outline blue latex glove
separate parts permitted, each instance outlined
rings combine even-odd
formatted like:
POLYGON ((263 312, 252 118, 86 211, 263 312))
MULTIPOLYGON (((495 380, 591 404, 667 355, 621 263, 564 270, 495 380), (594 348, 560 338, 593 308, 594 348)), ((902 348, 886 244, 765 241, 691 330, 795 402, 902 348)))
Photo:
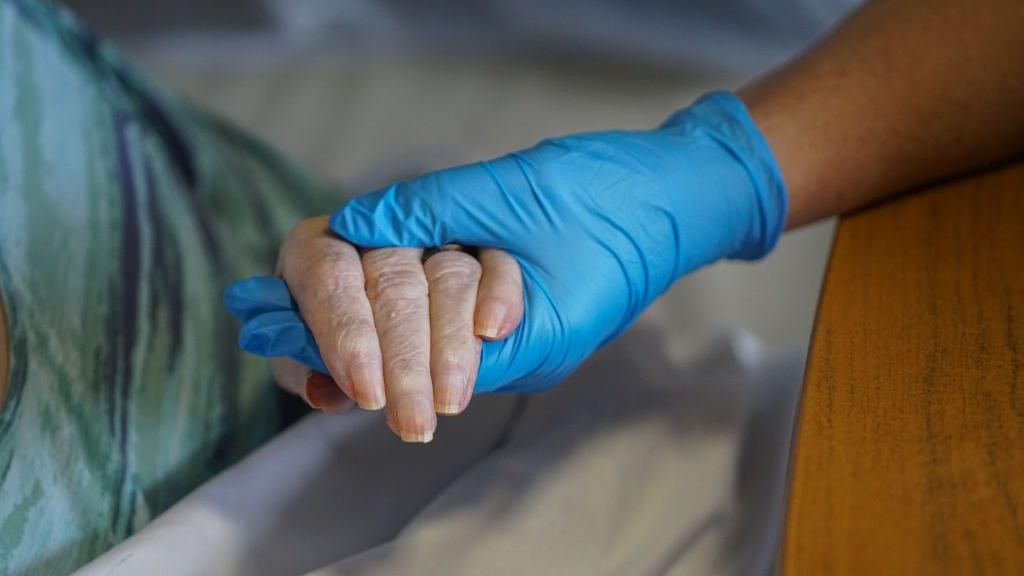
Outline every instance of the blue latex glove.
MULTIPOLYGON (((432 173, 353 200, 331 216, 330 228, 354 244, 365 247, 434 247, 451 243, 504 249, 519 260, 524 276, 525 316, 519 328, 505 341, 485 342, 476 391, 530 391, 548 388, 566 377, 590 354, 625 330, 647 306, 681 276, 722 258, 757 259, 771 251, 782 232, 786 215, 786 192, 776 161, 740 100, 727 92, 715 92, 674 115, 657 130, 602 132, 546 140, 532 148, 489 161, 432 173)), ((289 355, 317 369, 309 355, 311 338, 296 327, 302 321, 294 309, 274 309, 272 318, 244 329, 242 347, 263 355, 289 355), (290 329, 281 329, 282 313, 292 313, 290 329)))
POLYGON ((239 336, 239 344, 246 352, 265 357, 288 357, 324 374, 328 373, 312 333, 303 321, 296 303, 283 280, 271 277, 255 277, 232 284, 226 292, 224 300, 225 306, 234 317, 244 323, 239 336))

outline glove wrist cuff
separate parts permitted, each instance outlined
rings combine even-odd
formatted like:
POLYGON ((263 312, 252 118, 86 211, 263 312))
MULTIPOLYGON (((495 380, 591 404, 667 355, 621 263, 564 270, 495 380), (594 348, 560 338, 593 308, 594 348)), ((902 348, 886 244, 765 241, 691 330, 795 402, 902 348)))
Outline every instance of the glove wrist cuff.
POLYGON ((681 124, 698 130, 721 145, 744 169, 752 185, 755 194, 756 212, 747 237, 740 245, 740 249, 724 256, 732 259, 755 260, 763 257, 773 250, 784 229, 787 215, 787 191, 775 157, 765 138, 756 125, 745 105, 736 95, 725 91, 715 91, 704 95, 693 104, 677 113, 664 123, 663 128, 681 124))

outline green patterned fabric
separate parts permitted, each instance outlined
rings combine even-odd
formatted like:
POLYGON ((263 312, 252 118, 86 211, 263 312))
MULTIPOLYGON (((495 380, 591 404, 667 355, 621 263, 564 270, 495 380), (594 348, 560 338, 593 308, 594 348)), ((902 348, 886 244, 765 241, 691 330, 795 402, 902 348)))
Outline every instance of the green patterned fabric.
POLYGON ((129 536, 193 488, 281 429, 280 398, 264 363, 238 352, 235 325, 221 308, 222 292, 231 280, 271 270, 279 242, 298 219, 336 207, 341 197, 244 135, 146 84, 104 43, 96 41, 62 8, 31 0, 0 0, 0 289, 8 316, 11 358, 9 389, 0 417, 0 574, 65 574, 129 536))

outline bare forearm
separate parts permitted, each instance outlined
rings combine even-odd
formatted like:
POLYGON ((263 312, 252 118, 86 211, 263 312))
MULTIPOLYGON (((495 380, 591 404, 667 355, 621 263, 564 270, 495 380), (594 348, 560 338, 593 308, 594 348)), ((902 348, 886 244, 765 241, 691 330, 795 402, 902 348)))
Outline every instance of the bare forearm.
POLYGON ((909 187, 1000 161, 1024 152, 1024 8, 1020 0, 893 0, 873 2, 852 16, 819 45, 788 66, 739 91, 775 153, 790 192, 788 229, 834 214, 845 212, 909 187))

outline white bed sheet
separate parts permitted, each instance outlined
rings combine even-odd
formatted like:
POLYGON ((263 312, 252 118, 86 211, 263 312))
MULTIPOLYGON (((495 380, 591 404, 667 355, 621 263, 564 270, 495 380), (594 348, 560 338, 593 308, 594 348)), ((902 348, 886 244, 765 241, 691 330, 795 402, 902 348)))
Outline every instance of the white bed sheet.
POLYGON ((402 445, 387 429, 379 412, 309 416, 234 467, 218 475, 133 537, 80 570, 81 575, 164 574, 491 574, 770 574, 782 519, 787 454, 804 362, 803 350, 768 351, 752 336, 743 332, 724 335, 703 355, 680 362, 655 331, 639 327, 592 359, 566 383, 549 393, 531 397, 479 396, 464 416, 442 419, 435 441, 427 446, 402 445))

